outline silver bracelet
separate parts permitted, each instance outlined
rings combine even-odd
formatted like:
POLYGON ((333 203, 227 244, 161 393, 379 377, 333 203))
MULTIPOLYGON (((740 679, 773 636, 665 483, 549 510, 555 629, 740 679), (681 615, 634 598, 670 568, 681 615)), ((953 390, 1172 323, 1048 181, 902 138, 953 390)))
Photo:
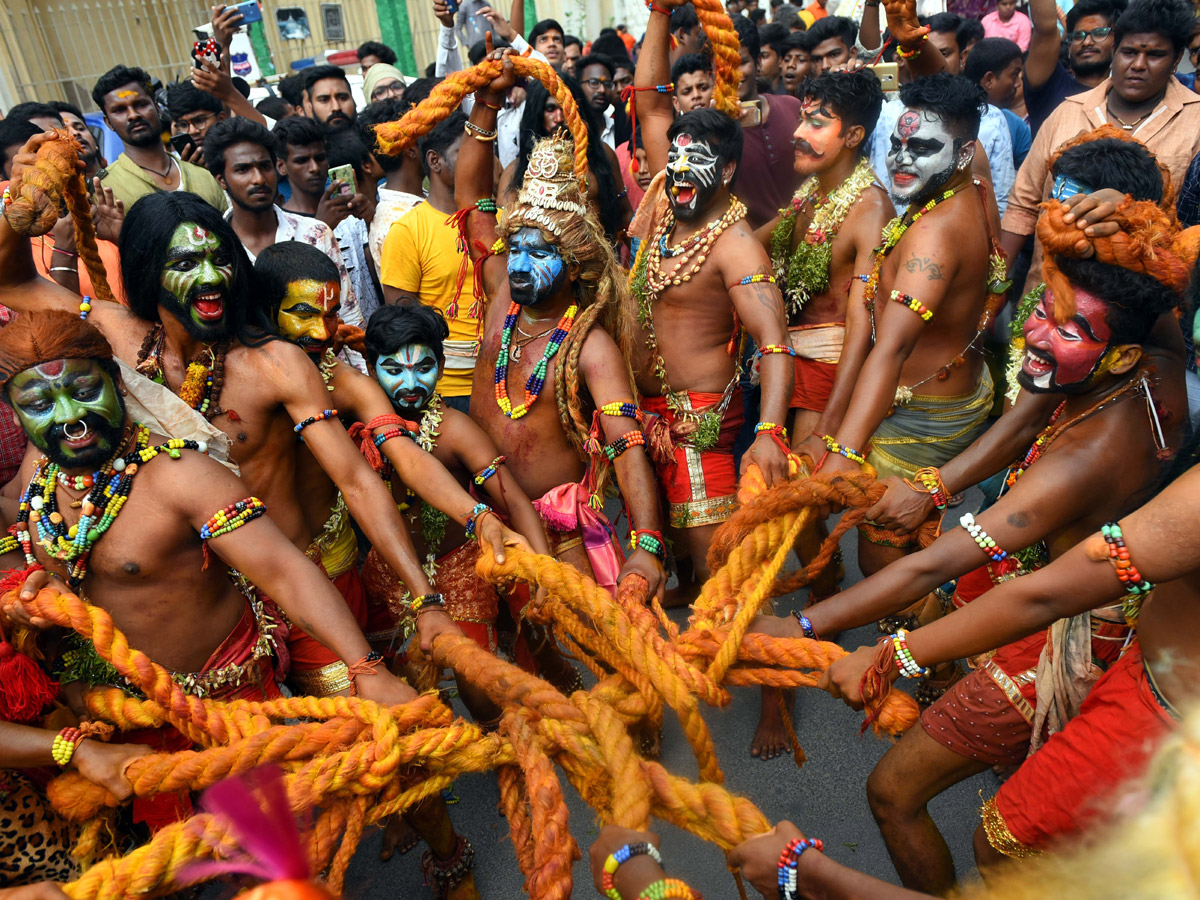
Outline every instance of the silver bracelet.
POLYGON ((59 266, 53 266, 48 268, 50 272, 70 272, 78 275, 77 267, 59 266))

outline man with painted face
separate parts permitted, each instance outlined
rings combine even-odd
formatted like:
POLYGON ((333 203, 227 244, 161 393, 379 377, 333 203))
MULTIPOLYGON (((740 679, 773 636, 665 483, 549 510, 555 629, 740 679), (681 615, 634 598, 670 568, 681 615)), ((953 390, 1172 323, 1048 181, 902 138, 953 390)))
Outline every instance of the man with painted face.
MULTIPOLYGON (((828 471, 857 471, 866 459, 881 476, 913 477, 919 468, 940 465, 966 448, 986 427, 994 389, 979 346, 992 309, 1001 301, 1003 261, 992 235, 998 232, 995 209, 983 183, 973 180, 971 166, 984 98, 981 87, 961 77, 941 73, 901 86, 904 108, 891 137, 887 162, 895 194, 908 204, 906 213, 887 224, 869 270, 855 274, 864 280, 864 297, 874 344, 856 379, 845 414, 837 417, 829 409, 820 424, 824 430, 805 441, 805 450, 816 460, 829 451, 822 468, 828 471)), ((864 524, 860 527, 859 564, 871 574, 912 548, 916 536, 899 537, 864 524)), ((850 374, 839 369, 833 389, 836 394, 850 374)))
MULTIPOLYGON (((42 309, 24 313, 0 331, 0 391, 31 441, 17 479, 23 498, 15 529, 27 563, 43 565, 59 588, 71 590, 107 611, 132 645, 174 673, 178 683, 191 695, 221 699, 278 697, 273 630, 279 626, 278 610, 253 587, 268 593, 296 625, 310 630, 348 666, 367 657, 371 649, 337 592, 263 510, 250 488, 220 463, 206 457, 207 443, 165 446, 168 437, 130 419, 125 405, 126 380, 102 331, 72 312, 42 309), (108 522, 97 522, 106 487, 123 500, 108 522), (226 572, 229 566, 243 573, 251 587, 245 593, 226 572), (222 530, 214 517, 223 510, 241 526, 222 530), (87 540, 64 549, 76 527, 87 532, 87 540), (206 564, 210 551, 224 564, 206 564), (138 450, 159 449, 152 457, 138 450)), ((360 695, 385 703, 403 703, 415 697, 414 691, 381 668, 353 679, 360 695)), ((158 827, 187 810, 186 796, 181 803, 135 802, 134 817, 158 827)), ((98 670, 99 659, 89 657, 82 651, 68 656, 63 681, 79 680, 98 670)), ((165 728, 146 741, 161 749, 182 750, 190 744, 180 733, 165 728)), ((10 607, 6 614, 29 623, 26 613, 10 607)))
MULTIPOLYGON (((714 109, 694 110, 676 119, 668 96, 644 89, 634 95, 650 172, 666 170, 665 193, 668 209, 635 262, 633 283, 642 329, 633 365, 647 409, 656 414, 650 442, 657 448, 656 469, 663 485, 680 556, 690 557, 697 587, 707 576, 706 555, 713 531, 735 511, 737 475, 732 448, 744 418, 740 380, 744 336, 748 335, 760 347, 762 399, 755 440, 742 459, 759 466, 769 485, 785 475, 786 419, 793 378, 783 301, 766 252, 752 232, 746 206, 732 192, 732 182, 751 162, 742 154, 742 126, 714 109)), ((668 17, 660 12, 651 16, 637 70, 638 85, 663 83, 665 77, 668 17)), ((769 106, 785 102, 774 113, 779 123, 800 101, 773 94, 769 106)), ((742 85, 753 84, 754 60, 742 74, 742 85)), ((778 175, 759 159, 761 178, 778 175)), ((746 32, 738 25, 743 40, 758 39, 753 26, 746 32)), ((769 221, 780 204, 774 203, 759 224, 769 221)), ((794 172, 784 182, 795 185, 800 177, 794 172)), ((741 50, 744 64, 749 50, 744 43, 741 50)), ((680 584, 685 597, 692 586, 680 584)))
MULTIPOLYGON (((419 304, 403 303, 378 309, 369 322, 365 340, 370 369, 409 436, 450 473, 457 489, 474 484, 523 531, 536 553, 551 553, 539 516, 493 441, 471 418, 445 405, 435 388, 444 359, 443 345, 449 329, 437 310, 419 304)), ((488 652, 497 653, 497 619, 502 595, 514 623, 523 623, 521 611, 529 599, 528 589, 519 584, 502 591, 477 576, 478 545, 428 503, 415 503, 405 485, 392 481, 393 497, 408 511, 416 545, 432 582, 447 598, 447 610, 467 635, 488 652)), ((524 634, 518 632, 514 653, 519 665, 531 672, 540 669, 554 683, 567 685, 578 679, 574 669, 565 663, 552 640, 541 641, 541 649, 532 652, 524 634)), ((364 576, 371 602, 402 611, 410 598, 403 584, 378 554, 371 552, 364 566, 364 576)), ((459 679, 460 695, 477 722, 494 728, 500 712, 479 689, 459 679)))
MULTIPOLYGON (((1041 567, 1138 502, 1159 476, 1165 448, 1153 414, 1152 386, 1173 381, 1178 392, 1184 375, 1181 364, 1151 373, 1142 347, 1160 315, 1177 305, 1183 279, 1146 263, 1157 255, 1190 270, 1193 259, 1173 243, 1177 228, 1153 203, 1143 202, 1139 211, 1150 224, 1129 234, 1149 247, 1125 257, 1126 269, 1114 264, 1110 247, 1087 247, 1095 259, 1049 256, 1045 274, 1049 285, 1025 325, 1021 386, 1035 397, 1053 394, 1060 405, 1019 462, 1008 467, 1003 496, 983 513, 967 515, 924 550, 904 558, 809 611, 804 621, 764 618, 753 627, 776 635, 833 634, 895 612, 948 580, 959 578, 952 605, 961 609, 997 584, 1041 567)), ((940 895, 951 887, 955 875, 949 851, 927 815, 926 803, 951 784, 989 768, 1018 765, 1048 731, 1060 730, 1069 705, 1063 695, 1078 692, 1119 657, 1131 631, 1118 608, 1108 607, 1002 647, 928 708, 918 729, 911 729, 877 766, 868 783, 868 796, 903 884, 940 895)), ((828 673, 836 693, 850 694, 876 654, 869 646, 828 673)), ((1074 254, 1082 231, 1061 221, 1066 208, 1055 204, 1039 236, 1074 254)), ((899 490, 945 507, 946 490, 939 472, 927 469, 927 477, 899 490)), ((943 469, 951 479, 977 462, 987 439, 943 469)), ((890 522, 888 510, 870 512, 890 522)))
MULTIPOLYGON (((368 460, 399 475, 392 486, 402 499, 410 489, 419 495, 443 528, 458 529, 476 503, 442 462, 410 440, 396 434, 395 407, 399 402, 389 385, 368 376, 339 361, 334 351, 339 328, 340 286, 336 267, 324 254, 310 246, 294 241, 277 244, 264 250, 255 263, 256 297, 265 305, 280 334, 302 348, 317 368, 328 389, 328 398, 345 422, 367 424, 353 430, 362 442, 368 460), (377 447, 373 440, 387 434, 377 447)), ((297 482, 299 498, 309 520, 318 528, 330 517, 328 511, 339 504, 338 486, 325 473, 316 458, 303 447, 298 453, 297 482)), ((367 639, 383 653, 398 646, 396 620, 402 606, 364 608, 367 639)), ((329 548, 344 542, 346 551, 323 555, 323 565, 332 579, 357 565, 357 540, 342 517, 344 527, 324 541, 329 548)), ((531 546, 543 553, 545 542, 539 521, 530 506, 528 516, 515 516, 515 523, 529 534, 531 546)), ((376 571, 385 569, 398 594, 409 594, 379 551, 371 549, 376 571)), ((496 481, 488 497, 504 510, 505 500, 496 481)), ((477 559, 479 546, 459 533, 460 544, 477 559)), ((470 457, 475 461, 488 453, 489 445, 485 443, 470 457)), ((428 385, 410 386, 415 396, 422 395, 428 385)), ((423 560, 430 548, 418 545, 417 550, 423 560)), ((434 396, 431 388, 423 397, 426 405, 434 396)), ((453 598, 447 595, 447 603, 453 618, 453 598)), ((475 468, 483 469, 494 453, 475 468)), ((413 418, 417 407, 407 411, 413 418)))
MULTIPOLYGON (((820 423, 827 406, 833 419, 843 416, 858 372, 871 346, 870 322, 862 302, 864 285, 854 274, 869 270, 880 233, 895 211, 864 153, 884 100, 879 81, 870 71, 826 73, 803 83, 801 117, 795 135, 795 171, 805 179, 787 209, 755 233, 771 256, 775 277, 787 304, 789 343, 795 353, 795 378, 788 411, 792 442, 798 446, 813 433, 824 433, 820 423), (837 371, 846 368, 839 395, 831 394, 837 371)), ((750 754, 770 759, 786 750, 788 738, 779 713, 778 692, 764 688, 762 713, 750 754)), ((797 547, 802 559, 813 559, 825 534, 823 525, 813 525, 803 533, 797 547)), ((837 590, 837 565, 833 566, 811 588, 813 598, 827 596, 837 590)))
MULTIPOLYGON (((130 309, 93 300, 88 318, 109 338, 118 359, 160 383, 196 412, 186 418, 194 430, 231 444, 230 453, 252 491, 270 506, 272 518, 298 547, 309 548, 321 523, 310 521, 297 494, 297 423, 303 423, 304 444, 342 491, 348 509, 368 537, 416 594, 431 593, 394 502, 334 416, 323 414, 329 392, 302 349, 273 339, 250 323, 263 317, 249 305, 250 266, 231 228, 213 208, 183 192, 146 197, 126 219, 120 252, 130 309)), ((0 224, 0 302, 22 312, 60 308, 78 314, 79 298, 35 276, 27 240, 17 235, 6 220, 0 224)), ((421 617, 418 630, 425 648, 440 631, 458 629, 445 614, 433 608, 421 617)), ((503 554, 503 530, 495 516, 480 518, 480 536, 503 554)), ((313 677, 335 690, 346 680, 344 671, 321 664, 312 670, 313 677)), ((50 135, 33 138, 15 161, 17 182, 24 168, 36 162, 35 151, 50 135)))
MULTIPOLYGON (((573 143, 563 137, 541 139, 530 158, 522 185, 499 230, 508 250, 481 261, 487 303, 470 413, 507 459, 507 466, 548 526, 552 552, 612 590, 628 575, 639 574, 660 597, 665 581, 662 565, 665 553, 654 478, 644 447, 627 362, 634 330, 625 281, 595 213, 573 172, 573 143), (614 469, 633 530, 634 552, 624 561, 609 524, 595 508, 614 469)), ((465 209, 494 194, 491 144, 468 138, 459 151, 455 193, 456 206, 465 209)), ((496 109, 515 77, 507 59, 498 78, 478 92, 470 123, 486 132, 496 129, 496 109)), ((474 208, 465 224, 471 252, 497 244, 495 214, 474 208)))

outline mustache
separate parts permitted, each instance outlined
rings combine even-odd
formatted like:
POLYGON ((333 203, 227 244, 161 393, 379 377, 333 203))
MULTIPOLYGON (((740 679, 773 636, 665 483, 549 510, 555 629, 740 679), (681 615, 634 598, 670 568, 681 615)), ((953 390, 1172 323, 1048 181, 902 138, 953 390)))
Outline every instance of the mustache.
POLYGON ((801 139, 802 140, 795 140, 794 145, 797 150, 811 156, 816 157, 824 156, 823 154, 819 154, 808 142, 801 139))
POLYGON ((67 432, 69 428, 76 440, 88 434, 103 433, 103 430, 109 427, 107 422, 97 413, 89 412, 75 422, 54 424, 48 431, 49 438, 60 442, 68 439, 67 432), (80 425, 86 426, 86 431, 80 434, 80 425))

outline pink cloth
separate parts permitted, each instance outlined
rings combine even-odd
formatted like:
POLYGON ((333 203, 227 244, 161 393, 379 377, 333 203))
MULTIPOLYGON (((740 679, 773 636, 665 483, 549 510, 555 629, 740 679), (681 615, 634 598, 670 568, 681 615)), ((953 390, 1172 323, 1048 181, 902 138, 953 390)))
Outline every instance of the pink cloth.
POLYGON ((637 183, 636 176, 630 171, 632 142, 628 142, 618 146, 615 151, 621 170, 621 174, 631 207, 636 210, 641 202, 645 192, 637 183))
POLYGON ((984 16, 981 20, 986 37, 993 37, 1006 38, 1018 44, 1023 52, 1028 52, 1031 41, 1031 20, 1023 13, 1015 10, 1008 22, 1001 21, 996 10, 984 16))
POLYGON ((624 562, 615 531, 606 517, 589 506, 589 492, 583 484, 569 483, 551 489, 542 497, 534 502, 535 508, 550 529, 561 532, 580 531, 596 583, 615 596, 618 576, 624 562))

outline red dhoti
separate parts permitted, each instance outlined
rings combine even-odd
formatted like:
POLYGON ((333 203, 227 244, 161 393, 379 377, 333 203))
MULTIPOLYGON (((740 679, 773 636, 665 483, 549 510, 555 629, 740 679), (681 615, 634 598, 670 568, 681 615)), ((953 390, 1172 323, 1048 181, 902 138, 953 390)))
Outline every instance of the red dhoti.
POLYGON ((1119 786, 1142 773, 1164 736, 1177 726, 1177 715, 1155 689, 1151 672, 1145 665, 1136 642, 1097 682, 1082 704, 1081 711, 1029 758, 983 807, 983 825, 989 841, 996 850, 1015 859, 1034 854, 1062 837, 1084 831, 1092 823, 1112 816, 1111 796, 1119 786))
POLYGON ((729 518, 737 508, 737 475, 733 453, 734 445, 744 420, 741 390, 735 385, 727 407, 721 417, 715 442, 710 448, 696 449, 695 440, 708 438, 709 427, 696 421, 708 409, 710 415, 717 414, 716 407, 725 399, 723 394, 679 391, 673 395, 678 409, 672 409, 665 396, 644 396, 643 403, 645 410, 661 418, 661 424, 655 422, 649 430, 655 471, 666 493, 671 527, 688 528, 721 523, 729 518), (670 447, 663 446, 663 425, 669 430, 670 447))
POLYGON ((793 394, 788 408, 823 412, 831 393, 845 335, 845 323, 824 323, 789 327, 789 341, 796 355, 794 359, 795 371, 793 394))

